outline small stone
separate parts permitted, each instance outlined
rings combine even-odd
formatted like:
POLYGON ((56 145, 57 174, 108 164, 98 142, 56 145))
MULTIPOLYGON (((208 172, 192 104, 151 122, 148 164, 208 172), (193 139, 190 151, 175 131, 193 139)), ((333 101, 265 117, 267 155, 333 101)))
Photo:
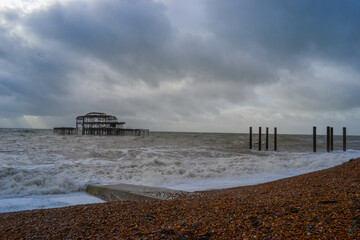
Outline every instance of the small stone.
POLYGON ((308 224, 307 229, 309 231, 311 231, 314 227, 315 229, 315 225, 311 224, 308 224))
POLYGON ((290 210, 291 213, 298 213, 299 211, 297 208, 293 207, 291 207, 290 210))
POLYGON ((255 227, 259 225, 259 220, 258 222, 257 220, 253 222, 252 225, 253 226, 255 227))

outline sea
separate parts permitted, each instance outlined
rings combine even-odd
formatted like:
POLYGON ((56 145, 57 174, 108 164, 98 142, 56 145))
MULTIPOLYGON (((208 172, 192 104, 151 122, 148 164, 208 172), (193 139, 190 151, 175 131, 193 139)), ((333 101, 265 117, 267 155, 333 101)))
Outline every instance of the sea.
POLYGON ((273 150, 274 146, 273 135, 269 135, 269 145, 267 150, 264 141, 262 145, 262 151, 258 151, 257 134, 253 135, 253 149, 249 149, 249 135, 237 133, 193 133, 171 132, 151 132, 149 136, 105 136, 59 135, 53 134, 52 130, 26 129, 0 129, 0 213, 67 206, 80 204, 97 203, 104 201, 87 194, 85 190, 88 184, 102 185, 123 183, 163 187, 187 191, 195 191, 257 184, 328 168, 338 165, 360 156, 360 136, 347 136, 347 152, 342 151, 342 136, 334 136, 334 152, 326 152, 326 136, 317 136, 317 153, 312 152, 312 135, 278 135, 277 151, 273 150))

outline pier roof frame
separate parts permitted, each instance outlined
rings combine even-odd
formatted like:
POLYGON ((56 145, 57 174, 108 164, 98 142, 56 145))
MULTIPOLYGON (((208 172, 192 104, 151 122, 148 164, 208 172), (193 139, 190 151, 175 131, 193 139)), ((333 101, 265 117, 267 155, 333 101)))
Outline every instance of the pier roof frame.
POLYGON ((106 124, 110 124, 123 125, 126 123, 124 122, 119 122, 117 118, 118 117, 116 117, 112 115, 108 115, 104 113, 98 112, 92 112, 85 114, 86 115, 76 117, 77 126, 79 124, 84 125, 84 124, 89 125, 106 124))
POLYGON ((117 118, 116 117, 112 115, 108 115, 104 113, 96 112, 91 112, 89 113, 85 114, 87 115, 79 116, 75 119, 77 120, 81 120, 85 118, 103 118, 111 120, 117 120, 117 118))

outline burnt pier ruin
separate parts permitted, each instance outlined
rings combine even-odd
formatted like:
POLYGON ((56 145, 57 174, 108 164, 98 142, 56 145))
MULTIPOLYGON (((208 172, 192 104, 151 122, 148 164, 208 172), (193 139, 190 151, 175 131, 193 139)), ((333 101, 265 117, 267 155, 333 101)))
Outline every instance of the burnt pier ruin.
POLYGON ((124 135, 145 136, 149 136, 149 129, 130 129, 124 127, 125 122, 118 121, 117 117, 103 113, 97 112, 90 112, 83 116, 76 117, 76 128, 68 128, 62 127, 58 128, 54 128, 54 133, 64 135, 71 135, 75 134, 88 135, 98 135, 102 136, 109 135, 124 135))

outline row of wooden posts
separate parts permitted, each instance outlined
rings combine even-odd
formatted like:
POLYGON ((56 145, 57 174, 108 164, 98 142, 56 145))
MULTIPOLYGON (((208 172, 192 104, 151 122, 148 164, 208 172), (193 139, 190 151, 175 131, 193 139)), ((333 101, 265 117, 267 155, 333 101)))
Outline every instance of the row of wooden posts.
MULTIPOLYGON (((266 150, 270 149, 269 148, 269 129, 270 128, 266 127, 265 145, 266 150)), ((261 146, 262 138, 261 140, 262 134, 262 127, 259 127, 258 140, 258 150, 261 151, 261 146)), ((278 128, 274 127, 274 151, 277 151, 277 129, 278 128)), ((252 149, 252 127, 250 127, 249 133, 250 131, 249 138, 249 144, 250 142, 249 148, 252 149)))
MULTIPOLYGON (((327 126, 327 135, 326 140, 327 152, 329 152, 333 151, 333 142, 334 144, 333 138, 334 136, 333 131, 333 127, 331 127, 327 126)), ((258 150, 261 151, 262 147, 262 127, 259 127, 258 138, 258 150)), ((316 137, 316 126, 314 126, 313 129, 313 152, 317 152, 316 137)), ((265 147, 267 151, 269 148, 269 129, 270 128, 266 127, 265 143, 265 147)), ((346 127, 343 127, 343 151, 346 151, 346 127)), ((278 128, 274 127, 274 151, 277 151, 277 129, 278 128)), ((249 149, 252 149, 253 145, 252 144, 252 127, 250 127, 249 132, 249 149)))
MULTIPOLYGON (((334 150, 333 144, 334 142, 334 138, 333 140, 334 134, 333 127, 327 126, 326 137, 326 146, 327 152, 330 152, 334 150)), ((313 152, 315 152, 317 151, 316 144, 316 126, 314 126, 313 129, 313 152)), ((343 127, 343 151, 346 151, 346 127, 343 127)))

